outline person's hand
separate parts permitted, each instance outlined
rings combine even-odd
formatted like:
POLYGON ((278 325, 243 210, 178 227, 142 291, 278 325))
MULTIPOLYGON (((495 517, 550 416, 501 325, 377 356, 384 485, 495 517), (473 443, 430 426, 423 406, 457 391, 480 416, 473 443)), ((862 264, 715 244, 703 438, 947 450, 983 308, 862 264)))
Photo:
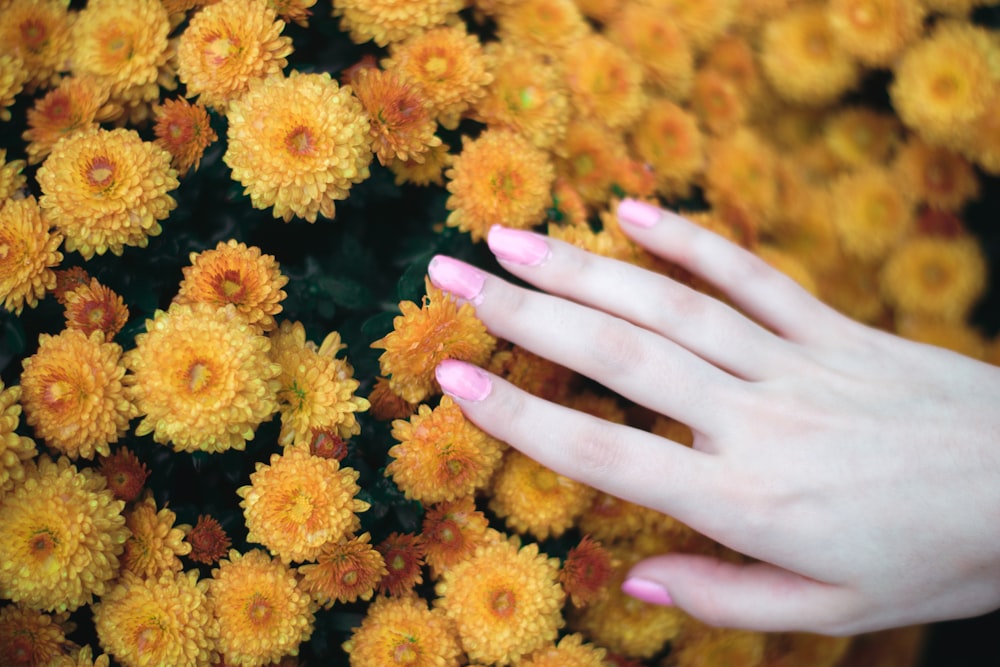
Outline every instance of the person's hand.
POLYGON ((489 246, 507 270, 543 291, 524 289, 446 256, 433 259, 428 270, 434 285, 476 305, 478 316, 495 335, 584 374, 630 400, 689 425, 695 434, 693 448, 543 401, 472 365, 446 360, 436 369, 439 383, 475 424, 551 469, 616 496, 665 512, 705 535, 756 560, 747 564, 726 563, 704 556, 674 553, 648 558, 632 568, 623 589, 650 602, 674 604, 709 624, 760 630, 846 634, 989 612, 1000 603, 1000 369, 948 351, 911 342, 851 321, 820 302, 759 258, 677 215, 628 199, 618 209, 623 228, 640 246, 710 282, 731 298, 737 309, 658 274, 589 253, 545 236, 495 226, 488 236, 489 246))

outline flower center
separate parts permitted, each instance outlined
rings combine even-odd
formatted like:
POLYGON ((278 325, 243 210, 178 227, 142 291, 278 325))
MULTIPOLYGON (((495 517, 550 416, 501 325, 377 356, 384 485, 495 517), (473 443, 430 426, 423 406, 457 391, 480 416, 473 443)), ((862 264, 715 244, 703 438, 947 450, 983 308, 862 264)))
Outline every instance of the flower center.
POLYGON ((111 160, 102 157, 100 158, 95 158, 91 163, 86 175, 88 182, 96 190, 106 190, 113 184, 115 173, 115 165, 111 160))
POLYGON ((830 52, 830 45, 828 37, 826 33, 821 31, 815 31, 808 35, 805 46, 807 53, 817 58, 825 58, 829 56, 830 52))
POLYGON ((946 99, 954 97, 957 93, 959 89, 959 85, 957 77, 951 73, 947 73, 935 78, 931 85, 931 92, 936 97, 946 99))
POLYGON ((255 625, 259 625, 267 622, 271 614, 271 605, 259 593, 255 593, 252 599, 248 604, 246 609, 249 620, 255 625))
POLYGON ((926 173, 926 181, 930 188, 937 191, 950 191, 952 188, 952 181, 951 174, 948 169, 939 164, 935 164, 928 167, 926 173))
POLYGON ((53 536, 47 531, 42 531, 32 536, 29 541, 29 546, 31 554, 39 561, 46 559, 54 553, 57 543, 53 536))
POLYGON ((419 660, 420 654, 416 647, 416 641, 412 638, 408 638, 395 646, 393 653, 393 659, 396 664, 413 664, 419 660))
POLYGON ((430 56, 425 62, 423 68, 429 78, 441 80, 445 77, 449 69, 449 60, 442 56, 430 56))
POLYGON ((855 25, 861 28, 870 28, 874 26, 878 10, 869 3, 863 3, 855 6, 850 13, 850 18, 855 25))
POLYGON ((219 277, 217 285, 218 293, 227 301, 233 303, 241 303, 245 295, 245 288, 243 282, 243 277, 238 270, 229 269, 225 271, 219 277))
POLYGON ((72 383, 64 379, 54 379, 46 385, 43 399, 46 404, 55 409, 61 408, 64 404, 68 402, 74 392, 74 387, 72 383))
POLYGON ((238 40, 231 36, 227 37, 218 36, 209 39, 203 52, 205 57, 209 64, 216 66, 222 65, 228 60, 242 51, 242 48, 238 40))
POLYGON ((516 599, 513 593, 508 590, 499 590, 492 593, 490 599, 490 607, 496 615, 505 618, 511 616, 514 612, 516 608, 516 599))
POLYGON ((314 504, 311 497, 298 489, 290 500, 286 510, 286 514, 291 521, 297 524, 304 524, 312 517, 314 509, 314 504))
POLYGON ((359 577, 357 570, 349 570, 342 575, 341 580, 342 583, 348 586, 354 585, 357 581, 359 577))
POLYGON ((285 142, 286 148, 292 155, 308 155, 313 152, 314 144, 314 139, 309 129, 304 126, 298 126, 286 135, 285 142))
POLYGON ((37 53, 43 48, 48 37, 48 32, 43 22, 37 19, 26 21, 20 25, 21 36, 23 41, 30 51, 37 53))
POLYGON ((542 492, 550 492, 556 489, 558 485, 558 478, 554 472, 545 468, 536 469, 533 479, 535 487, 542 492))
POLYGON ((202 391, 211 383, 212 375, 211 369, 203 362, 199 361, 195 361, 189 368, 187 374, 187 385, 190 392, 194 393, 198 393, 202 391))
POLYGON ((69 115, 71 105, 67 96, 60 94, 52 99, 50 104, 44 112, 49 119, 55 121, 60 121, 66 119, 69 115))
POLYGON ((88 323, 93 326, 96 327, 100 326, 107 318, 108 314, 102 304, 98 303, 89 303, 85 309, 85 318, 88 323))

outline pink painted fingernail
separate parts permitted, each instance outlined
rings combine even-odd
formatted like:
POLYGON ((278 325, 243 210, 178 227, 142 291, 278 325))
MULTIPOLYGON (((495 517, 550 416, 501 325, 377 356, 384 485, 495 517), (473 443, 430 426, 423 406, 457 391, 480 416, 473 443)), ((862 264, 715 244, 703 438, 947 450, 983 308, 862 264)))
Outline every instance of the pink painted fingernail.
POLYGON ((550 253, 549 246, 543 238, 530 232, 493 225, 489 230, 487 240, 489 248, 497 258, 513 263, 528 266, 537 266, 543 263, 548 257, 550 253))
POLYGON ((440 289, 479 306, 483 298, 481 293, 485 280, 485 273, 470 265, 443 255, 435 255, 428 265, 428 274, 433 284, 440 289))
POLYGON ((631 199, 624 199, 619 204, 617 210, 618 218, 622 221, 639 227, 648 228, 654 225, 661 219, 662 211, 657 207, 647 203, 631 199))
POLYGON ((439 363, 435 370, 436 379, 445 393, 460 399, 470 401, 482 401, 490 394, 492 387, 491 379, 483 370, 471 364, 456 360, 448 359, 439 363))
POLYGON ((638 578, 628 578, 621 584, 621 590, 628 595, 647 603, 663 606, 673 606, 673 601, 666 589, 661 585, 657 583, 646 579, 638 578))

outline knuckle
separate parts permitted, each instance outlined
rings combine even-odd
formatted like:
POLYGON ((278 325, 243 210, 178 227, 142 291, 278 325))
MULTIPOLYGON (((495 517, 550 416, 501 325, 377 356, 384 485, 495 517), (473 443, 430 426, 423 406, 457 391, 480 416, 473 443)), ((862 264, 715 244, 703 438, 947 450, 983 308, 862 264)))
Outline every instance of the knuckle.
POLYGON ((603 321, 597 325, 594 339, 596 343, 590 351, 592 360, 597 364, 602 372, 617 374, 632 371, 643 366, 648 360, 648 351, 634 327, 620 319, 613 318, 603 321))
POLYGON ((595 418, 569 437, 569 442, 572 449, 572 457, 580 480, 587 484, 591 480, 605 480, 621 468, 626 457, 627 447, 608 425, 598 423, 595 418))

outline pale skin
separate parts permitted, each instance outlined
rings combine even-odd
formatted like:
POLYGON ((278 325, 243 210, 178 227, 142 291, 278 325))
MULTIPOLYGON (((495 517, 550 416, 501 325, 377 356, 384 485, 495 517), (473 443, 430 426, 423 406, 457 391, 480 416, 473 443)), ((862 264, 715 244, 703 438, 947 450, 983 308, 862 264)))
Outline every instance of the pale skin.
POLYGON ((439 382, 475 424, 555 471, 619 497, 667 513, 714 540, 755 559, 738 565, 698 554, 668 553, 643 560, 630 570, 625 590, 650 602, 675 605, 710 625, 766 631, 806 631, 839 635, 983 614, 1000 606, 1000 368, 864 326, 837 313, 751 253, 672 213, 627 200, 618 210, 622 228, 639 246, 706 279, 729 297, 732 306, 651 271, 591 254, 546 236, 496 227, 488 241, 505 269, 538 289, 526 289, 448 257, 435 258, 428 272, 437 286, 475 304, 478 316, 495 335, 584 374, 635 403, 688 424, 695 434, 693 448, 541 400, 482 370, 459 362, 444 362, 438 369, 439 382))

